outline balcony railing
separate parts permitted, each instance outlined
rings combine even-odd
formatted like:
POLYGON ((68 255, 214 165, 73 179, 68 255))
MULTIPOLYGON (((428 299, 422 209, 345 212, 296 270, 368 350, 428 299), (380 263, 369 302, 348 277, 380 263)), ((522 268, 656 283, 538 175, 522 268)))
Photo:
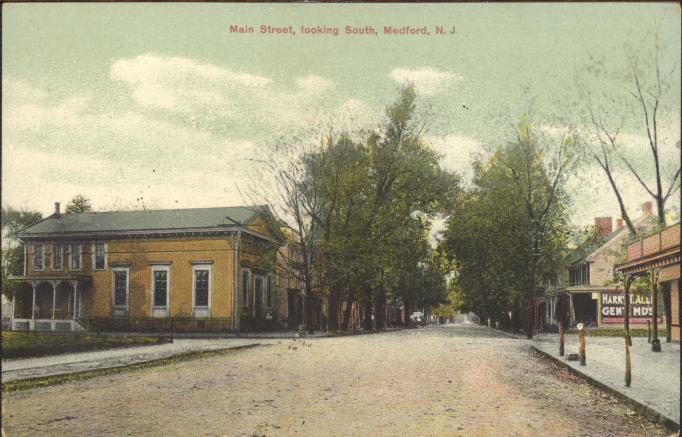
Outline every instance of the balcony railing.
POLYGON ((634 242, 627 245, 627 261, 631 261, 648 256, 667 249, 679 246, 680 244, 680 223, 668 227, 646 238, 634 242))

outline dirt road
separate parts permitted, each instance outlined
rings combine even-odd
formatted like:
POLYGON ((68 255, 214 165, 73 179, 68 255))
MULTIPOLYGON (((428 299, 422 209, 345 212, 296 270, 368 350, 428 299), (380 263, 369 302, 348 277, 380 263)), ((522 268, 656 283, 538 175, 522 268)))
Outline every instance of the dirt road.
POLYGON ((633 415, 628 409, 532 353, 525 342, 497 335, 484 327, 470 325, 430 328, 375 335, 296 341, 286 339, 269 346, 214 357, 5 395, 3 401, 3 425, 9 436, 140 435, 179 436, 212 435, 243 436, 666 436, 665 430, 633 415))

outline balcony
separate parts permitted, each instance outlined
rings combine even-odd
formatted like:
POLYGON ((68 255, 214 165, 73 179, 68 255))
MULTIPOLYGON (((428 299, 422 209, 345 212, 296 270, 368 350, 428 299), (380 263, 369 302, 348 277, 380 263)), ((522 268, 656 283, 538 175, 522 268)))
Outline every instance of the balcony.
POLYGON ((646 238, 634 242, 627 245, 627 262, 633 261, 642 258, 673 248, 680 246, 680 222, 662 230, 646 238))

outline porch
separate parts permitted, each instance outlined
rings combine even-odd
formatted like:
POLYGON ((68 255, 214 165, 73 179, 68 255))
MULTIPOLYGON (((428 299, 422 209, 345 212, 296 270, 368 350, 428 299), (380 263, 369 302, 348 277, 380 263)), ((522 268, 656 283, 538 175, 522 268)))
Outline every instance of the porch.
POLYGON ((18 284, 11 302, 11 312, 9 324, 9 330, 26 331, 80 331, 85 330, 79 322, 82 312, 82 298, 87 277, 61 276, 63 277, 9 277, 18 284))

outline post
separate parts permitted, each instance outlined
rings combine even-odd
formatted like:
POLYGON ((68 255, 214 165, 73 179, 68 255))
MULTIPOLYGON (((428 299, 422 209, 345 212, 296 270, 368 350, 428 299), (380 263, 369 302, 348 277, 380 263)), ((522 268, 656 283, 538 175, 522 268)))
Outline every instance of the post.
POLYGON ((649 320, 647 320, 647 327, 648 339, 648 343, 651 343, 651 325, 651 321, 649 320))
POLYGON ((671 333, 672 329, 672 319, 671 296, 671 289, 672 283, 668 282, 664 287, 663 295, 664 301, 665 310, 666 330, 666 343, 671 343, 672 341, 671 333))
POLYGON ((34 319, 35 321, 35 313, 36 295, 35 282, 30 282, 32 289, 32 313, 31 317, 32 319, 34 324, 35 324, 34 319))
POLYGON ((651 271, 652 295, 652 315, 652 325, 653 323, 652 332, 652 352, 661 352, 661 348, 660 341, 658 338, 658 316, 657 305, 658 301, 657 297, 658 291, 658 285, 657 281, 658 279, 656 270, 651 271))
POLYGON ((628 339, 629 338, 625 337, 625 357, 626 361, 625 366, 625 383, 626 387, 630 387, 631 383, 631 361, 629 348, 628 339))
POLYGON ((564 328, 563 323, 561 320, 559 323, 559 356, 564 356, 564 328))
POLYGON ((52 320, 56 319, 55 318, 56 306, 56 284, 53 280, 51 283, 53 290, 53 302, 52 309, 52 320))
POLYGON ((579 337, 579 341, 580 341, 579 345, 580 365, 585 367, 586 363, 586 352, 585 335, 585 331, 584 327, 582 323, 578 323, 579 337))
POLYGON ((625 306, 624 311, 624 325, 625 335, 629 346, 632 346, 632 342, 630 334, 629 322, 630 304, 629 306, 630 300, 630 295, 629 291, 630 291, 631 280, 630 276, 626 275, 624 285, 624 302, 625 306))
POLYGON ((73 282, 72 284, 73 290, 73 310, 72 319, 75 320, 76 320, 76 311, 77 291, 77 282, 73 282))

